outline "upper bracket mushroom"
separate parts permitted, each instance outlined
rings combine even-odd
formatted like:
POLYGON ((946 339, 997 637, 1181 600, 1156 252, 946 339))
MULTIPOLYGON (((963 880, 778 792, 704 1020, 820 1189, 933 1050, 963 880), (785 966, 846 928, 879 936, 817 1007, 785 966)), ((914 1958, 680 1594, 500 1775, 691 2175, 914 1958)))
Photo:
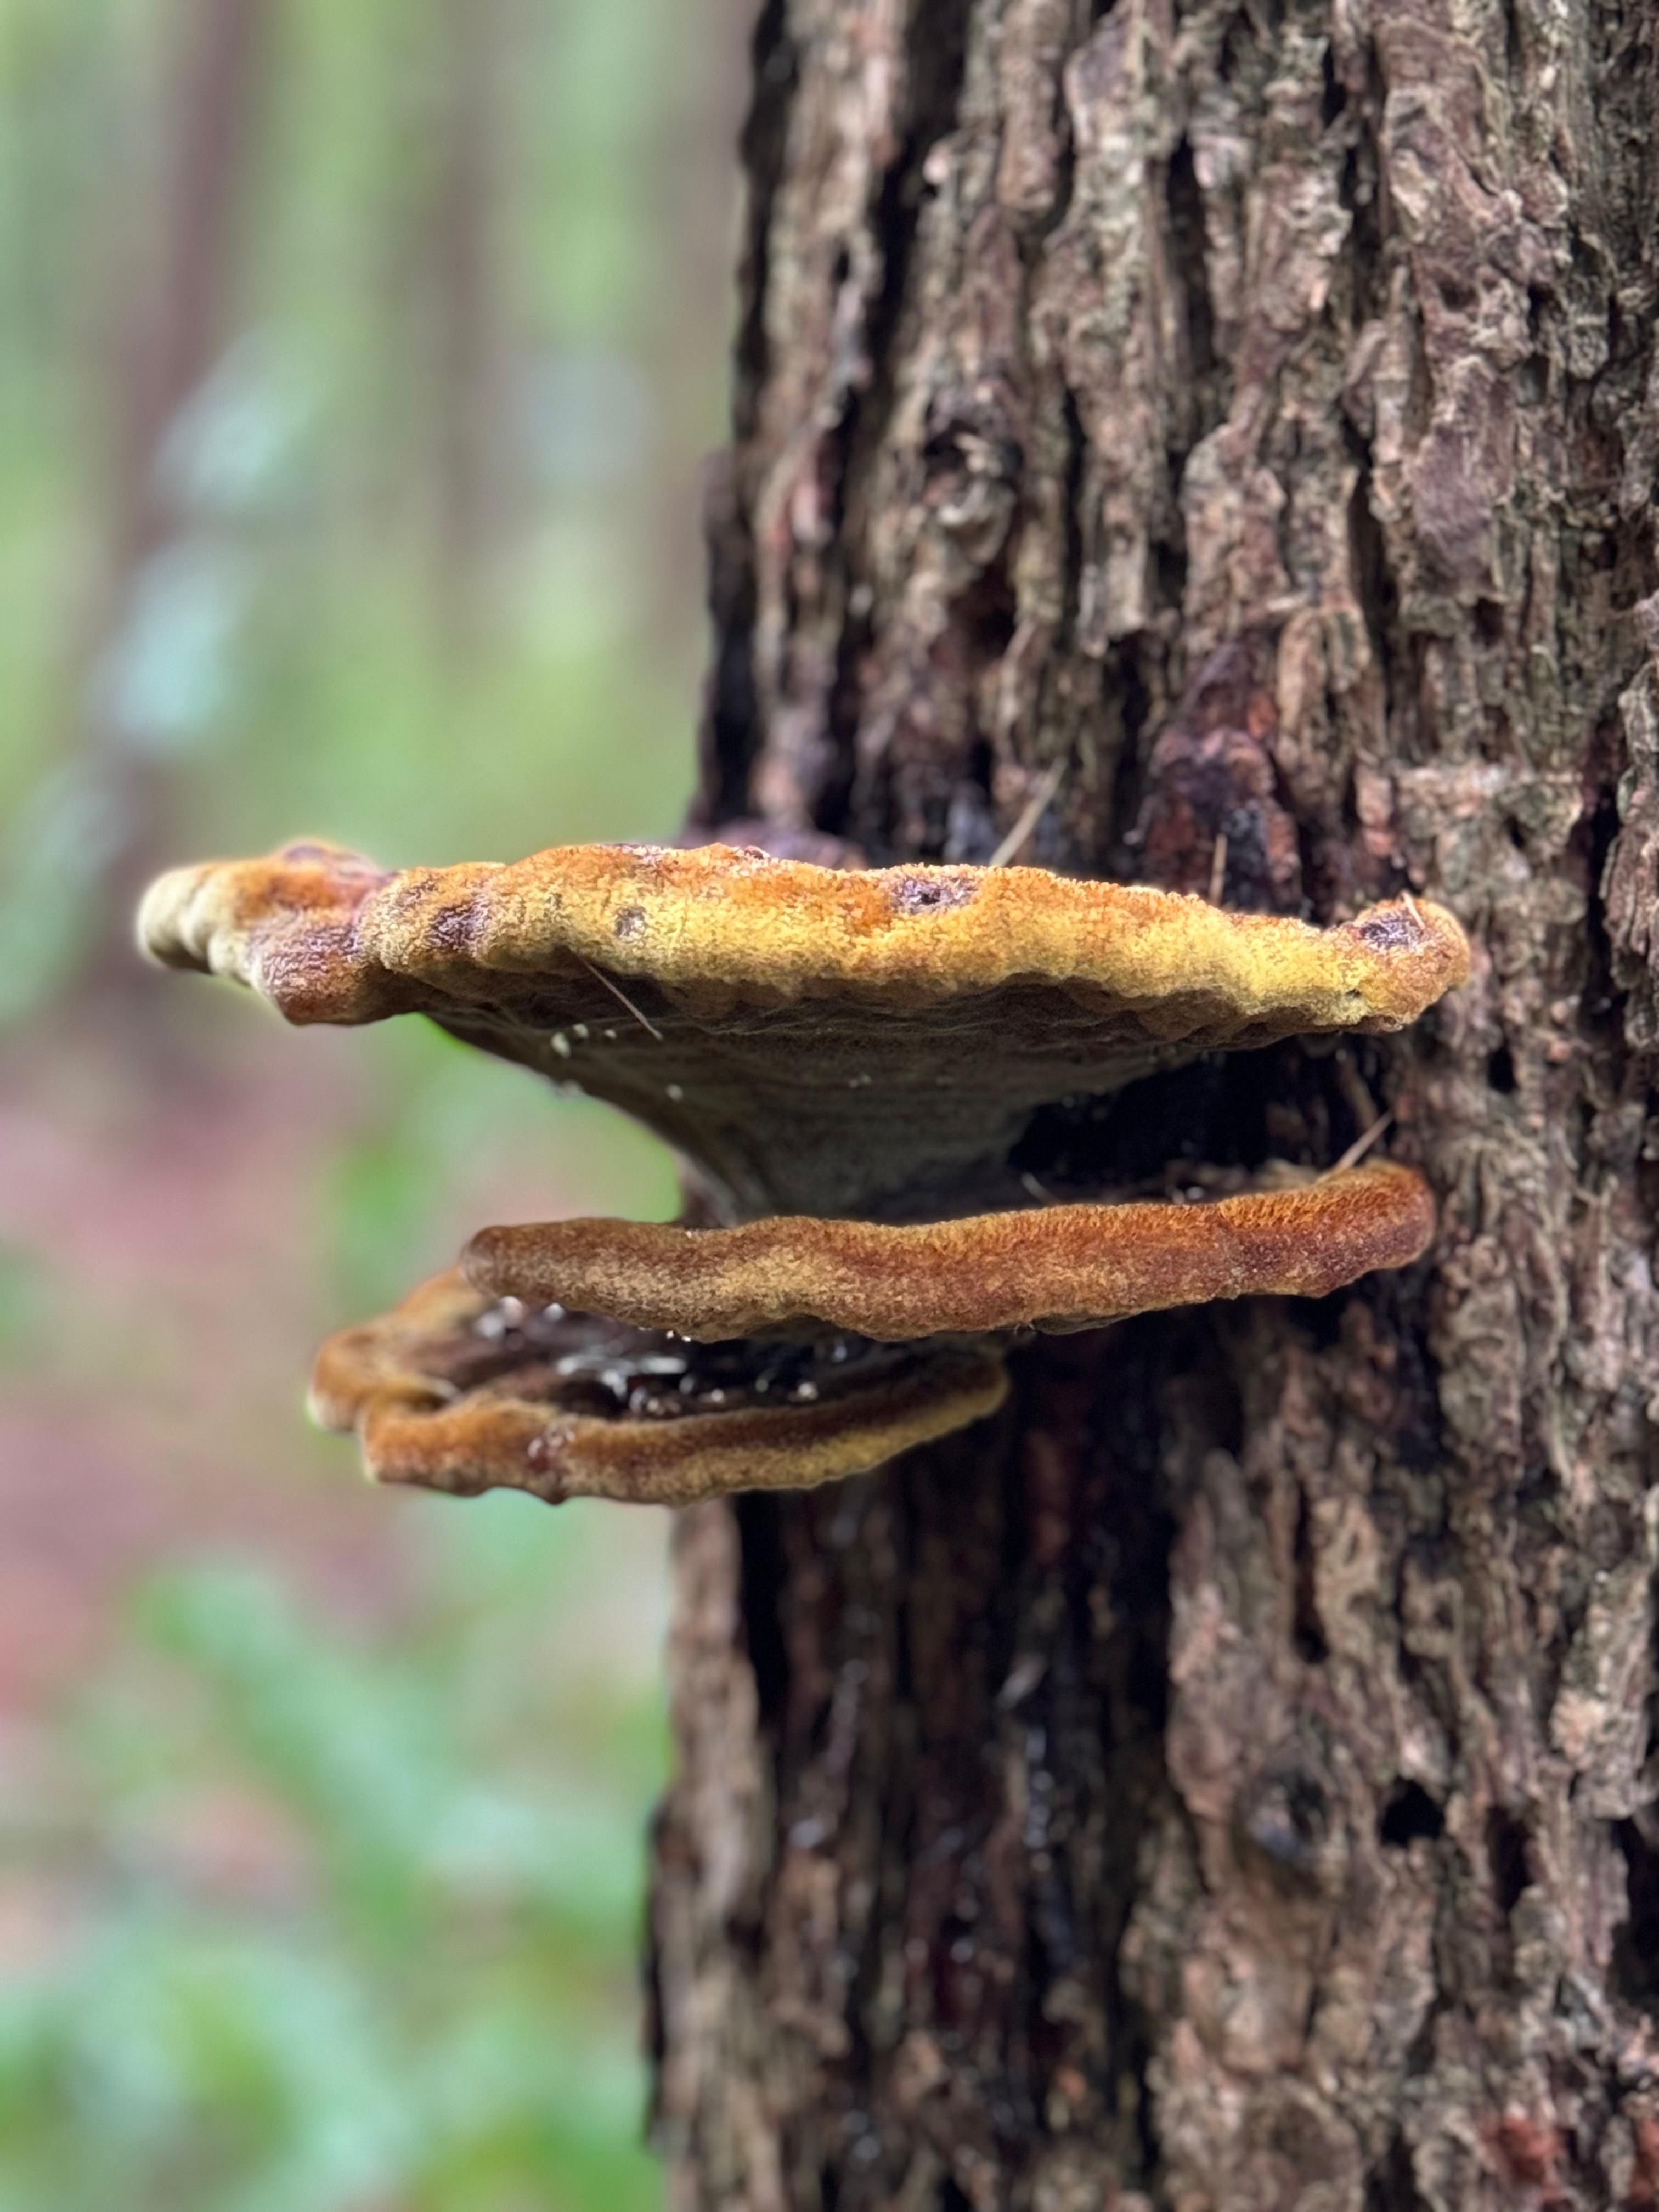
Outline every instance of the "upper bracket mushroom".
POLYGON ((461 1037, 623 1107, 673 1144, 708 1176, 718 1212, 735 1220, 780 1212, 828 1217, 951 1210, 984 1163, 1001 1163, 1035 1107, 1072 1094, 1102 1091, 1213 1049, 1259 1047, 1294 1034, 1401 1029, 1468 974, 1468 947, 1455 921, 1437 906, 1405 898, 1326 930, 1280 916, 1225 913, 1192 896, 1056 877, 1040 870, 921 866, 844 872, 731 847, 562 847, 518 863, 386 872, 339 848, 307 843, 260 860, 175 870, 151 888, 140 918, 141 940, 159 961, 231 975, 264 994, 293 1022, 362 1023, 413 1010, 461 1037))

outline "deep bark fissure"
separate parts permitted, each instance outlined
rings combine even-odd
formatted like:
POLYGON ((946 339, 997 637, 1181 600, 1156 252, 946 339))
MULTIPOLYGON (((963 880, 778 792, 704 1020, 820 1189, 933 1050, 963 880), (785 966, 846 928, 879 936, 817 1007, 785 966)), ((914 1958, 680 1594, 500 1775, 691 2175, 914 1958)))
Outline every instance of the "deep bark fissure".
MULTIPOLYGON (((712 465, 705 493, 705 536, 708 571, 708 607, 714 644, 700 733, 701 785, 693 817, 710 825, 738 819, 746 812, 752 763, 762 740, 753 670, 755 602, 752 525, 732 469, 719 461, 712 465)), ((787 33, 786 0, 763 0, 750 44, 752 97, 739 138, 739 153, 746 189, 738 325, 733 346, 732 429, 738 443, 757 434, 757 410, 770 362, 766 325, 773 201, 783 173, 796 60, 787 33)))
POLYGON ((957 0, 913 0, 914 11, 906 25, 900 62, 904 86, 902 135, 896 157, 884 169, 866 217, 879 270, 879 283, 866 310, 861 354, 867 382, 851 390, 841 426, 842 482, 861 480, 886 435, 895 398, 892 380, 894 340, 908 295, 907 281, 926 191, 925 165, 929 153, 952 125, 965 63, 967 21, 957 0))
POLYGON ((752 100, 740 135, 739 153, 746 185, 744 261, 740 274, 741 314, 734 349, 733 429, 738 439, 755 434, 755 404, 767 376, 770 353, 765 320, 769 284, 773 203, 784 170, 792 100, 796 88, 797 58, 787 32, 787 0, 765 0, 757 19, 750 46, 752 100))

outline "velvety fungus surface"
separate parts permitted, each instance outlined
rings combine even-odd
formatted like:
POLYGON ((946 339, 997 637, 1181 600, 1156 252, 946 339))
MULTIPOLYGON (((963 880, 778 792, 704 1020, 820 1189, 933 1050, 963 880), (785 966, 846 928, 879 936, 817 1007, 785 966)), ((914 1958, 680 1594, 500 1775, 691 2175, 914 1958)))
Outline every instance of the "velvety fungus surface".
POLYGON ((992 1346, 951 1344, 907 1349, 827 1334, 795 1345, 740 1343, 715 1352, 611 1322, 484 1295, 453 1271, 427 1281, 388 1315, 332 1336, 319 1352, 311 1386, 312 1413, 324 1427, 356 1432, 371 1478, 468 1496, 495 1487, 520 1488, 554 1504, 578 1495, 675 1505, 733 1490, 808 1486, 872 1469, 902 1451, 994 1413, 1008 1387, 1001 1360, 992 1346))
POLYGON ((1035 868, 836 870, 735 847, 563 847, 518 863, 386 872, 343 850, 307 843, 262 860, 176 870, 153 886, 140 916, 143 943, 159 961, 235 976, 297 1022, 361 1023, 419 1012, 467 1041, 621 1106, 660 1133, 702 1171, 713 1211, 726 1221, 781 1213, 889 1218, 963 1211, 976 1169, 1002 1161, 1035 1108, 1069 1095, 1113 1091, 1139 1076, 1219 1048, 1253 1048, 1292 1035, 1399 1030, 1468 974, 1468 947, 1455 921, 1438 907, 1403 898, 1324 930, 1285 916, 1226 913, 1193 896, 1056 877, 1035 868))
POLYGON ((1304 1182, 1202 1202, 1062 1205, 903 1226, 786 1216, 725 1229, 582 1219, 486 1230, 473 1239, 463 1264, 481 1291, 544 1304, 552 1301, 696 1340, 725 1340, 810 1322, 890 1341, 1016 1328, 1078 1329, 1163 1308, 1253 1294, 1323 1296, 1376 1267, 1399 1267, 1420 1255, 1434 1231, 1431 1194, 1411 1169, 1380 1161, 1304 1182))

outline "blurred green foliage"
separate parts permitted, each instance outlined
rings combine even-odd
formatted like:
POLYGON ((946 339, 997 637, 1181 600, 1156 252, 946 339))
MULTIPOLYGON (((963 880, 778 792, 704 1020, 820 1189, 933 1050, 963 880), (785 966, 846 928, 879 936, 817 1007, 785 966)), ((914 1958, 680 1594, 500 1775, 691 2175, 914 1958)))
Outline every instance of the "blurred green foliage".
MULTIPOLYGON (((481 1060, 475 1050, 421 1023, 389 1024, 353 1041, 374 1071, 373 1105, 331 1147, 324 1164, 319 1212, 319 1255, 330 1315, 347 1319, 384 1309, 447 1254, 434 1252, 430 1224, 434 1194, 454 1181, 456 1165, 511 1148, 527 1155, 544 1151, 584 1212, 664 1220, 678 1212, 678 1187, 672 1158, 656 1139, 612 1109, 577 1096, 550 1097, 545 1085, 503 1064, 481 1060)), ((3 1338, 6 1288, 3 1253, 0 1251, 0 1341, 3 1338)), ((26 1301, 26 1285, 13 1295, 26 1301)))
MULTIPOLYGON (((61 984, 102 927, 95 878, 111 847, 134 830, 112 763, 159 772, 166 811, 135 831, 151 848, 256 848, 283 835, 325 834, 392 860, 508 857, 551 842, 672 832, 689 791, 697 638, 690 493, 696 455, 717 433, 720 314, 684 273, 674 176, 660 151, 696 131, 708 96, 710 0, 493 1, 241 0, 263 24, 234 169, 220 179, 236 220, 198 287, 222 294, 228 332, 142 462, 139 490, 165 526, 129 567, 114 543, 131 352, 173 252, 212 249, 165 235, 191 23, 210 27, 213 0, 0 0, 0 689, 9 702, 0 757, 0 1019, 21 1018, 61 984), (481 113, 451 113, 458 53, 490 27, 481 113), (447 205, 453 173, 474 159, 485 174, 458 213, 447 205), (687 370, 686 317, 703 319, 701 374, 687 370), (458 360, 449 325, 460 315, 471 331, 458 360)), ((680 187, 684 219, 722 222, 680 187)))
POLYGON ((547 1628, 593 1571, 594 1519, 498 1498, 448 1521, 415 1620, 391 1642, 349 1637, 300 1613, 272 1576, 245 1565, 173 1571, 144 1589, 127 1659, 83 1692, 66 1739, 76 1789, 58 1801, 57 1832, 32 1839, 43 1861, 89 1879, 100 1902, 40 1975, 13 1972, 0 1994, 0 2206, 6 2212, 345 2212, 392 2204, 431 2212, 508 2212, 508 2207, 643 2209, 657 2202, 658 2178, 640 2143, 642 2089, 630 2007, 614 1970, 641 1930, 644 1853, 641 1809, 662 1771, 661 1722, 654 1695, 586 1679, 572 1701, 547 1628))
MULTIPOLYGON (((671 834, 690 791, 699 588, 691 495, 696 456, 719 436, 720 159, 703 159, 740 9, 701 0, 240 0, 261 27, 221 190, 234 216, 204 248, 171 188, 197 40, 238 0, 0 0, 0 1021, 46 1071, 88 975, 122 974, 131 878, 143 866, 323 834, 397 862, 510 856, 555 841, 671 834), (183 252, 218 252, 211 349, 125 478, 133 344, 183 252), (469 110, 456 91, 475 40, 489 42, 469 110)), ((609 1536, 605 1516, 495 1498, 459 1510, 386 1499, 388 1551, 416 1552, 413 1590, 337 1609, 246 1554, 153 1574, 50 1730, 50 1774, 0 1810, 0 1917, 22 1896, 28 1929, 0 1988, 0 2212, 633 2212, 661 2195, 645 2151, 635 1971, 648 1809, 666 1765, 659 1696, 639 1653, 660 1635, 659 1553, 609 1536)), ((339 1320, 381 1305, 434 1261, 434 1206, 462 1160, 544 1144, 556 1182, 600 1209, 661 1214, 674 1202, 669 1164, 646 1139, 415 1026, 354 1039, 373 1105, 318 1121, 313 1170, 317 1305, 339 1320)), ((190 1401, 190 1322, 155 1301, 111 1344, 57 1325, 99 1291, 64 1274, 56 1239, 0 1245, 0 1376, 84 1413, 147 1382, 190 1401)), ((175 1048, 234 1092, 238 1051, 260 1016, 207 994, 166 1001, 175 1048)), ((183 1146, 182 1092, 135 1060, 107 1102, 143 1158, 145 1085, 183 1146)), ((295 1499, 317 1468, 295 1415, 295 1499)))

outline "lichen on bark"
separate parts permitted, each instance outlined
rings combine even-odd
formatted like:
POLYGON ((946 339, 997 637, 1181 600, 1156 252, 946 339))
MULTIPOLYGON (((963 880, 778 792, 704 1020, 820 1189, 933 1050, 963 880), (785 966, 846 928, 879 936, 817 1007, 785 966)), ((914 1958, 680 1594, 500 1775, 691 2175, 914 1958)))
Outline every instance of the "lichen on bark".
POLYGON ((1438 2212, 1659 2203, 1659 1782, 1652 1747, 1659 1327, 1653 1284, 1659 892, 1654 21, 1633 0, 1465 9, 1443 1, 769 0, 758 22, 733 442, 710 503, 714 655, 701 814, 855 845, 871 859, 986 860, 1058 768, 1027 857, 1331 921, 1403 887, 1450 904, 1477 946, 1473 982, 1407 1037, 1158 1079, 1150 1097, 1040 1115, 1016 1164, 1046 1188, 1152 1173, 1167 1158, 1328 1163, 1382 1110, 1443 1209, 1431 1260, 1325 1302, 1156 1318, 1027 1351, 1000 1421, 835 1492, 699 1509, 681 1524, 673 1671, 679 1770, 659 1820, 652 1968, 672 2201, 688 2210, 1438 2212))

